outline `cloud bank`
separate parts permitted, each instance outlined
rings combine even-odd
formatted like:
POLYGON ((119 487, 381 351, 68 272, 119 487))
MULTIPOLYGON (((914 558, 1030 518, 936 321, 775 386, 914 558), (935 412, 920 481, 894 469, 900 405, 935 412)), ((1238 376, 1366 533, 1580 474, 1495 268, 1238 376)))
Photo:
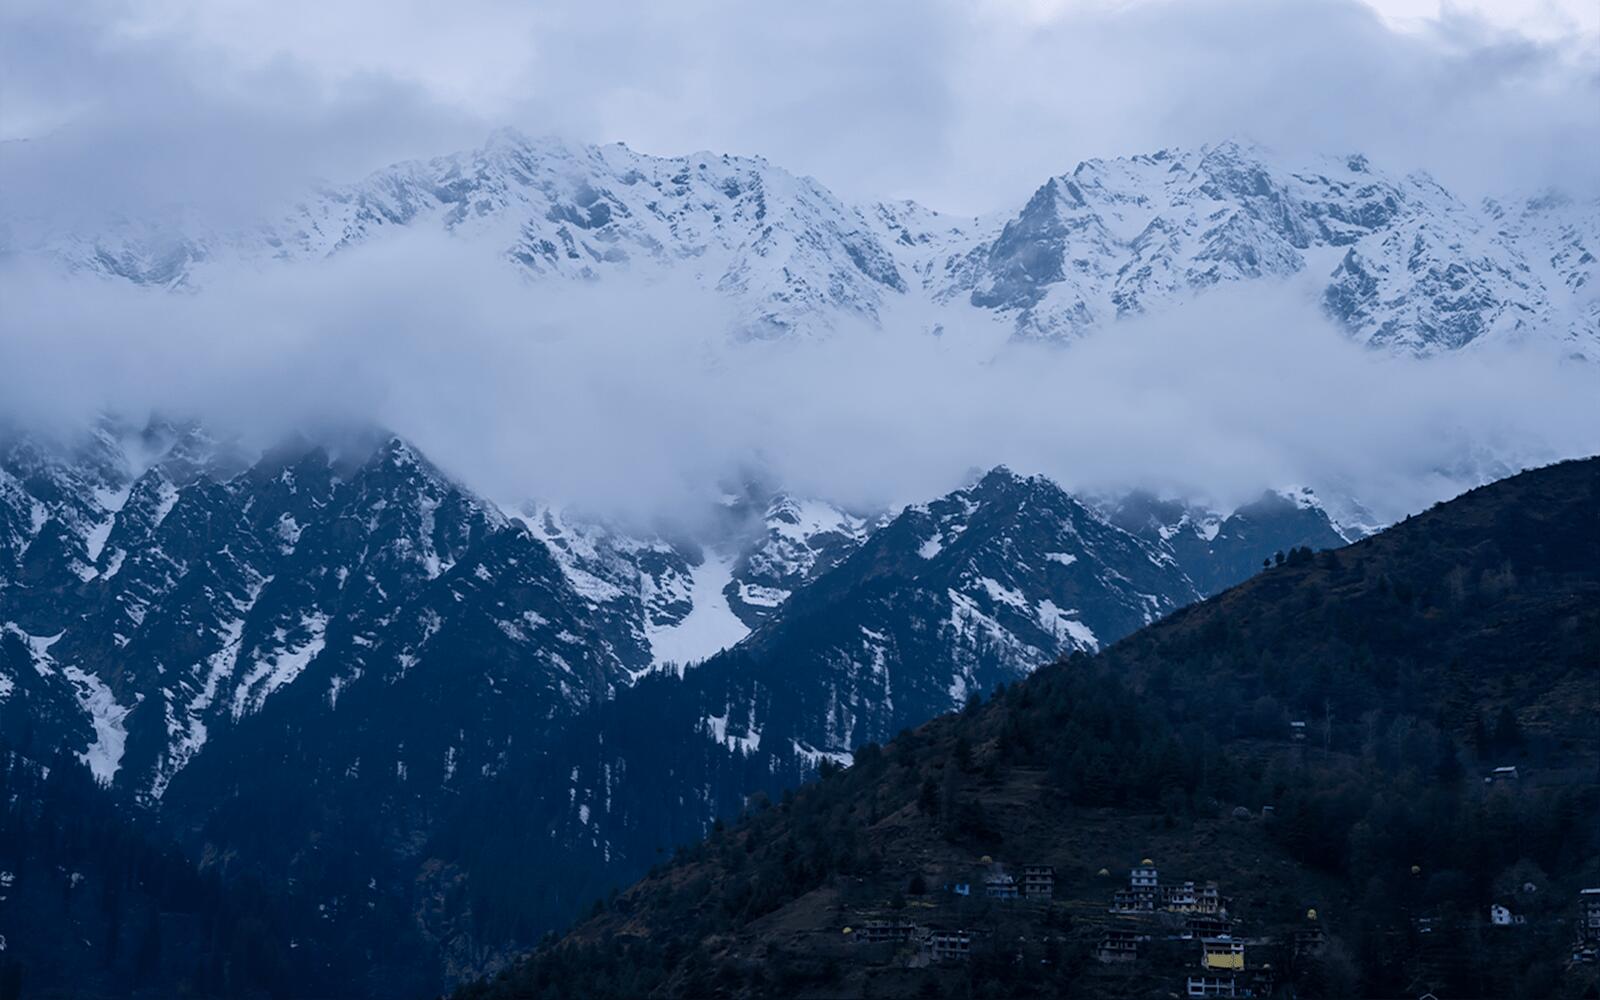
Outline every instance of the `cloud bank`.
POLYGON ((922 500, 956 486, 971 470, 1004 463, 1086 490, 1144 486, 1232 504, 1269 485, 1301 483, 1346 491, 1393 518, 1516 465, 1600 451, 1600 398, 1594 366, 1507 348, 1414 361, 1356 347, 1308 304, 1312 296, 1293 282, 1220 289, 1161 316, 1120 323, 1068 348, 995 343, 993 332, 950 326, 943 336, 928 335, 927 317, 891 314, 883 328, 847 328, 824 340, 733 343, 724 299, 668 283, 533 284, 490 254, 444 235, 408 232, 315 264, 213 273, 201 292, 177 294, 0 269, 0 417, 79 423, 100 409, 193 415, 261 442, 296 429, 374 422, 408 436, 478 490, 503 502, 542 497, 629 519, 690 513, 713 501, 722 485, 758 472, 801 492, 870 507, 922 500))
POLYGON ((1600 145, 1600 26, 1582 20, 1569 34, 1517 32, 1512 0, 1481 7, 1509 14, 1495 21, 1455 4, 1398 32, 1373 7, 1415 12, 1414 0, 992 0, 896 0, 752 6, 725 0, 603 6, 571 0, 461 0, 445 16, 422 0, 286 0, 271 4, 238 0, 93 0, 71 4, 18 0, 0 14, 0 136, 30 138, 28 156, 11 149, 0 160, 12 200, 49 211, 187 206, 246 211, 316 176, 348 179, 397 159, 465 148, 499 125, 675 155, 698 150, 762 155, 854 198, 913 197, 941 210, 977 213, 1020 202, 1044 179, 1084 159, 1245 137, 1292 154, 1363 152, 1397 170, 1424 168, 1466 193, 1512 193, 1549 184, 1594 190, 1593 154, 1600 145))

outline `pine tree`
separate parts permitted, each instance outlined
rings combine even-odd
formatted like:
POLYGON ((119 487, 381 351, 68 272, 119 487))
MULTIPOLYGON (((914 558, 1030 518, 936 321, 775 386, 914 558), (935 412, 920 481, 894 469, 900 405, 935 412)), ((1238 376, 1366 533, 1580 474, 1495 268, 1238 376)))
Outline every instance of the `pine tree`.
POLYGON ((1495 725, 1492 742, 1497 751, 1503 753, 1516 753, 1521 751, 1524 745, 1524 737, 1514 713, 1510 707, 1506 706, 1501 709, 1495 725))

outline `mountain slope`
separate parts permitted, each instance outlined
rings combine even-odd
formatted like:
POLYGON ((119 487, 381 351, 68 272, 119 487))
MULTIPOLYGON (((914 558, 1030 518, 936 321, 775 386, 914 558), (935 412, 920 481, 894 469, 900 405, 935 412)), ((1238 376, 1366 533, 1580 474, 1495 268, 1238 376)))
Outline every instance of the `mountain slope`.
POLYGON ((1167 548, 1202 594, 1211 595, 1250 578, 1275 556, 1303 546, 1316 550, 1340 547, 1352 539, 1332 521, 1311 490, 1270 491, 1226 516, 1176 500, 1160 499, 1145 491, 1135 491, 1105 506, 1105 515, 1111 522, 1153 544, 1167 548))
POLYGON ((113 458, 97 465, 51 459, 28 447, 13 449, 6 468, 25 487, 13 509, 37 526, 0 591, 0 618, 9 640, 9 679, 17 687, 0 711, 35 722, 71 712, 58 706, 81 705, 93 730, 51 734, 54 744, 79 750, 100 779, 155 799, 202 749, 305 677, 315 676, 323 711, 332 711, 351 684, 402 681, 438 631, 464 627, 479 613, 512 645, 503 654, 550 672, 549 698, 571 710, 648 664, 648 648, 594 619, 541 545, 510 526, 498 510, 464 491, 397 438, 347 461, 309 445, 289 446, 235 472, 222 458, 181 465, 187 451, 174 445, 157 452, 160 460, 141 470, 107 432, 91 440, 113 458), (495 591, 479 605, 467 597, 493 579, 495 591), (78 483, 87 471, 105 469, 102 483, 78 483), (477 586, 458 581, 470 571, 477 586))
POLYGON ((971 274, 971 302, 1013 316, 1020 336, 1049 339, 1082 335, 1116 317, 1150 312, 1184 294, 1225 282, 1308 274, 1322 285, 1321 301, 1329 315, 1361 343, 1419 355, 1460 348, 1474 341, 1524 335, 1546 329, 1568 345, 1591 351, 1594 330, 1585 297, 1569 294, 1588 278, 1587 248, 1600 236, 1587 209, 1565 212, 1558 234, 1533 221, 1501 226, 1498 206, 1468 207, 1423 173, 1387 178, 1360 155, 1287 165, 1258 147, 1226 142, 1195 151, 1173 150, 1111 161, 1093 160, 1048 181, 980 254, 984 260, 971 274), (1541 262, 1556 257, 1573 262, 1558 278, 1541 262))
POLYGON ((1576 996, 1595 985, 1591 967, 1562 971, 1574 891, 1600 876, 1600 739, 1596 649, 1600 647, 1600 458, 1537 470, 1479 489, 1336 553, 1304 553, 1217 597, 1180 612, 1091 658, 1079 654, 1012 687, 989 702, 858 753, 854 764, 774 807, 758 802, 738 825, 714 833, 507 974, 459 995, 734 996, 975 994, 1164 996, 1194 973, 1193 944, 1162 944, 1154 918, 1125 917, 1123 926, 1155 935, 1130 971, 1102 969, 1089 952, 1110 924, 1104 907, 1117 883, 1105 874, 1152 855, 1187 878, 1220 880, 1255 970, 1265 958, 1303 996, 1392 996, 1436 989, 1440 995, 1576 996), (920 967, 896 947, 856 944, 847 932, 879 919, 969 931, 971 962, 920 967), (991 862, 1054 865, 1057 903, 1015 905, 949 895, 937 887, 981 875, 991 862), (1482 931, 1488 903, 1535 871, 1540 885, 1525 934, 1482 931), (1311 906, 1329 943, 1316 957, 1289 949, 1311 906), (1528 774, 1519 787, 1481 784, 1472 773, 1513 760, 1528 774), (1291 719, 1311 719, 1314 744, 1292 739, 1291 719), (1442 935, 1419 938, 1409 917, 1426 916, 1442 935))
POLYGON ((314 905, 252 882, 227 879, 216 868, 204 872, 149 816, 103 785, 68 752, 37 762, 0 743, 0 997, 131 996, 290 996, 315 977, 331 983, 358 983, 366 971, 359 955, 341 947, 336 934, 306 934, 318 921, 314 905))
POLYGON ((1094 650, 1199 597, 1167 552, 1147 546, 1106 522, 1046 478, 1019 476, 1001 467, 971 487, 909 509, 872 536, 860 550, 791 600, 777 620, 752 635, 740 652, 764 663, 771 684, 790 688, 772 699, 797 717, 812 720, 797 736, 817 748, 840 753, 867 741, 881 741, 905 726, 964 703, 967 695, 1015 678, 1066 650, 1094 650))
POLYGON ((14 569, 0 590, 0 721, 27 752, 75 751, 104 780, 148 803, 201 858, 217 859, 231 878, 263 877, 291 884, 338 912, 364 911, 347 926, 358 949, 405 927, 423 935, 393 972, 429 985, 487 971, 622 879, 643 871, 665 845, 696 840, 756 792, 776 796, 829 764, 1071 649, 1091 650, 1199 597, 1164 540, 1134 538, 1046 480, 997 470, 965 489, 884 520, 753 487, 729 496, 700 536, 632 534, 541 505, 508 519, 394 437, 330 451, 299 441, 254 457, 191 429, 107 427, 76 449, 23 440, 13 450, 14 569), (508 800, 531 825, 499 830, 508 800))
POLYGON ((130 805, 129 823, 161 822, 228 884, 260 878, 326 915, 305 918, 298 931, 340 954, 392 948, 366 987, 354 987, 329 968, 301 967, 295 982, 377 994, 438 986, 438 959, 414 940, 410 858, 466 785, 483 782, 650 666, 650 649, 638 627, 607 616, 577 590, 543 541, 458 485, 397 437, 357 443, 338 455, 300 441, 243 462, 196 431, 137 433, 108 425, 77 450, 24 440, 7 451, 4 469, 20 487, 7 498, 22 541, 0 583, 0 737, 34 761, 71 752, 130 805))
POLYGON ((654 533, 623 529, 546 505, 526 504, 520 518, 550 549, 572 586, 590 602, 597 614, 617 621, 616 627, 650 650, 649 669, 681 668, 734 645, 778 610, 793 592, 847 558, 887 517, 850 513, 822 500, 796 498, 753 485, 727 495, 695 531, 676 530, 654 533))
MULTIPOLYGON (((648 866, 665 846, 695 841, 757 793, 770 797, 902 729, 964 702, 968 695, 1014 679, 1063 650, 1092 650, 1198 596, 1171 556, 1112 526, 1047 480, 996 469, 971 486, 901 513, 830 571, 799 591, 741 644, 682 674, 644 678, 542 749, 535 758, 468 795, 460 818, 447 824, 427 851, 445 880, 462 889, 458 906, 434 914, 443 941, 467 918, 505 940, 528 924, 541 929, 563 924, 588 900, 648 866), (509 809, 528 820, 509 829, 492 818, 509 809)), ((457 957, 463 971, 480 972, 494 965, 457 957)))
POLYGON ((702 153, 681 157, 646 157, 621 145, 577 146, 500 129, 479 150, 393 165, 354 184, 318 189, 250 232, 134 224, 88 236, 36 235, 35 242, 76 269, 163 288, 204 285, 206 268, 232 261, 317 261, 405 228, 441 230, 466 240, 490 240, 507 259, 536 277, 589 280, 627 271, 648 275, 680 270, 703 286, 725 292, 739 304, 741 333, 756 337, 775 336, 824 315, 875 320, 885 297, 905 287, 896 263, 860 215, 812 179, 796 177, 759 159, 702 153))

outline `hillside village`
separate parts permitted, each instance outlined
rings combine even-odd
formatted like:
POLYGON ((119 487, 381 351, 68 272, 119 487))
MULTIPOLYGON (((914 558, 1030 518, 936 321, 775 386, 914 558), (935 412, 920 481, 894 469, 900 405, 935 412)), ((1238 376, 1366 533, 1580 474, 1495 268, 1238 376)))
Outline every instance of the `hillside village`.
MULTIPOLYGON (((1298 995, 1279 971, 1301 976, 1324 956, 1330 943, 1317 908, 1308 906, 1301 921, 1287 924, 1243 921, 1234 899, 1223 894, 1218 882, 1164 879, 1154 861, 1146 857, 1128 870, 1126 885, 1112 890, 1107 907, 1092 899, 1056 898, 1056 868, 1047 864, 1022 864, 1017 872, 985 855, 979 859, 981 878, 947 882, 931 893, 924 882, 916 881, 908 898, 896 897, 890 905, 891 914, 839 931, 856 946, 847 959, 858 964, 913 969, 971 963, 975 949, 999 950, 1020 924, 1027 930, 1015 936, 1015 965, 1025 965, 1030 950, 1043 950, 1039 965, 1051 964, 1050 954, 1092 938, 1092 957, 1105 970, 1089 979, 1121 977, 1130 988, 1141 980, 1169 980, 1172 995, 1193 998, 1262 998, 1298 995)), ((1575 930, 1571 966, 1593 965, 1600 960, 1600 888, 1584 888, 1568 914, 1551 915, 1554 927, 1569 923, 1575 930)), ((1497 902, 1482 915, 1482 927, 1525 928, 1528 918, 1497 902)), ((1457 938, 1466 928, 1421 915, 1412 921, 1418 937, 1457 938)), ((1437 995, 1420 980, 1418 998, 1437 995)), ((1112 872, 1102 867, 1095 877, 1112 882, 1112 872)), ((1530 894, 1540 890, 1527 882, 1519 890, 1530 894)))
MULTIPOLYGON (((971 975, 979 986, 997 961, 1026 978, 1026 968, 1094 960, 1082 979, 1096 984, 1090 995, 1258 998, 1319 995, 1317 984, 1327 980, 1324 960, 1348 961, 1344 945, 1327 931, 1322 900, 1343 894, 1308 894, 1294 901, 1235 898, 1218 879, 1232 879, 1253 896, 1257 874, 1229 860, 1231 851, 1276 823, 1276 808, 1269 804, 1254 810, 1241 804, 1223 812, 1227 819, 1201 842, 1227 841, 1215 851, 1196 851, 1185 863, 1201 865, 1204 879, 1172 875, 1147 856, 1127 868, 1125 879, 1106 865, 1089 874, 1082 862, 1057 866, 1037 856, 998 851, 963 860, 941 859, 883 900, 859 879, 842 887, 828 926, 816 928, 810 948, 844 964, 875 971, 888 980, 894 971, 990 966, 971 975)), ((1600 888, 1582 888, 1575 898, 1552 899, 1544 874, 1519 866, 1511 881, 1499 880, 1500 899, 1475 914, 1421 903, 1407 911, 1411 932, 1405 944, 1419 955, 1411 996, 1441 1000, 1453 994, 1441 988, 1464 947, 1510 952, 1527 949, 1532 941, 1563 961, 1573 983, 1592 982, 1584 997, 1600 986, 1600 888)), ((1571 774, 1528 774, 1514 764, 1486 766, 1478 790, 1503 802, 1535 787, 1567 784, 1571 774)), ((1317 751, 1307 746, 1317 728, 1295 719, 1278 739, 1260 748, 1304 767, 1317 751)), ((1418 863, 1408 873, 1419 886, 1430 874, 1418 863)), ((1499 743, 1516 743, 1521 736, 1502 731, 1499 743)), ((931 812, 926 785, 919 808, 931 812)), ((1502 720, 1496 728, 1515 728, 1515 721, 1502 720)), ((956 751, 972 767, 968 750, 956 751)))

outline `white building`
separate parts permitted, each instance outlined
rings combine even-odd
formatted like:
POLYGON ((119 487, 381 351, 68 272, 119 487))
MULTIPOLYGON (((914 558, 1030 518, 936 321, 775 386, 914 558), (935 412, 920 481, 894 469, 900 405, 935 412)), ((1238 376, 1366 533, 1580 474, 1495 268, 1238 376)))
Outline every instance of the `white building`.
POLYGON ((1159 887, 1159 877, 1158 870, 1150 859, 1144 859, 1139 866, 1133 868, 1130 873, 1129 887, 1136 893, 1146 893, 1155 894, 1159 887))

